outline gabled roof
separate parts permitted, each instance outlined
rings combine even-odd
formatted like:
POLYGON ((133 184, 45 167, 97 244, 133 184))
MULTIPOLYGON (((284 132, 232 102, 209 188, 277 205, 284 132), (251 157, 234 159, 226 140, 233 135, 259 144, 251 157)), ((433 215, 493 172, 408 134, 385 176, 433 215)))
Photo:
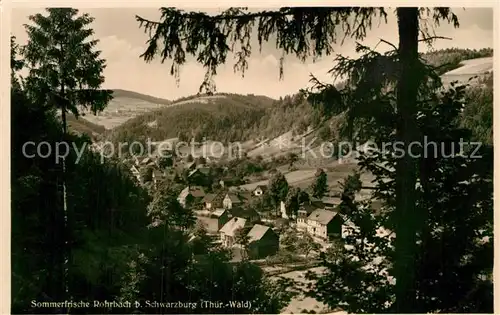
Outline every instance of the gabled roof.
POLYGON ((270 227, 258 224, 255 224, 252 228, 248 233, 247 235, 249 239, 249 242, 252 242, 260 240, 266 233, 274 233, 270 227))
POLYGON ((245 191, 243 191, 239 193, 238 196, 241 202, 242 201, 249 200, 255 197, 254 196, 251 192, 245 191))
POLYGON ((193 197, 200 198, 205 196, 205 194, 203 188, 199 187, 190 187, 188 186, 184 188, 179 195, 178 199, 183 199, 187 197, 190 193, 193 197))
POLYGON ((234 236, 235 231, 244 227, 246 223, 246 219, 237 217, 234 217, 224 225, 219 231, 223 233, 230 236, 234 236))
POLYGON ((223 215, 226 211, 225 209, 217 209, 210 214, 213 216, 219 217, 223 215))
POLYGON ((241 200, 236 194, 232 193, 227 193, 225 197, 225 198, 229 198, 233 203, 237 203, 241 202, 241 200))
POLYGON ((314 211, 309 215, 308 220, 312 220, 324 225, 328 224, 336 215, 338 213, 328 210, 322 209, 318 209, 314 211))
POLYGON ((308 203, 305 203, 299 207, 298 211, 304 211, 308 214, 312 213, 314 210, 319 209, 321 208, 319 208, 314 205, 312 205, 308 203))
POLYGON ((191 195, 194 197, 200 198, 205 196, 205 192, 204 192, 203 188, 199 187, 192 187, 190 190, 191 195))
POLYGON ((233 217, 250 218, 259 216, 259 213, 254 209, 243 209, 239 207, 235 207, 235 208, 230 209, 230 212, 233 217))
POLYGON ((325 206, 330 206, 330 207, 334 206, 338 206, 341 202, 341 200, 340 198, 328 197, 324 197, 326 198, 322 198, 321 201, 325 206))
POLYGON ((265 185, 257 185, 255 189, 252 191, 256 191, 257 189, 261 189, 262 191, 266 191, 268 187, 265 185))
POLYGON ((203 202, 211 202, 215 199, 216 195, 214 194, 208 194, 204 197, 203 202))
POLYGON ((198 172, 202 173, 200 174, 208 175, 210 172, 210 168, 206 167, 199 167, 201 168, 197 168, 189 172, 188 177, 189 177, 198 172))

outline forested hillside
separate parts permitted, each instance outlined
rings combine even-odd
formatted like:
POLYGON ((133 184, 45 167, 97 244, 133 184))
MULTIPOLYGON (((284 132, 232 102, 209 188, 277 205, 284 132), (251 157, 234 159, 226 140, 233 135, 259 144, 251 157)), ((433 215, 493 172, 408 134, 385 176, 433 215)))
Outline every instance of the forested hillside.
POLYGON ((421 55, 429 64, 439 68, 437 73, 441 75, 447 72, 455 69, 459 67, 462 61, 467 60, 493 56, 493 48, 485 48, 478 50, 452 48, 437 50, 421 55))
MULTIPOLYGON (((321 110, 313 107, 300 92, 277 100, 252 95, 218 94, 210 102, 199 102, 196 95, 176 100, 171 104, 182 103, 182 104, 147 113, 137 117, 114 129, 109 136, 115 141, 133 141, 150 137, 154 141, 177 137, 185 140, 193 138, 200 140, 204 137, 211 140, 222 141, 244 141, 260 137, 273 138, 291 130, 299 134, 305 131, 307 127, 318 128, 318 136, 322 138, 329 138, 338 132, 340 117, 336 117, 325 123, 321 110)), ((440 68, 437 73, 441 74, 459 67, 462 61, 472 59, 492 56, 493 52, 490 48, 476 50, 452 48, 434 51, 421 55, 429 64, 440 68)))
POLYGON ((148 137, 156 141, 176 137, 187 140, 193 138, 200 140, 204 137, 219 141, 234 141, 250 137, 252 131, 266 114, 268 109, 272 107, 277 102, 267 97, 251 95, 223 94, 185 98, 176 101, 169 107, 157 111, 153 111, 137 117, 128 121, 111 132, 111 139, 123 141, 132 141, 148 137))

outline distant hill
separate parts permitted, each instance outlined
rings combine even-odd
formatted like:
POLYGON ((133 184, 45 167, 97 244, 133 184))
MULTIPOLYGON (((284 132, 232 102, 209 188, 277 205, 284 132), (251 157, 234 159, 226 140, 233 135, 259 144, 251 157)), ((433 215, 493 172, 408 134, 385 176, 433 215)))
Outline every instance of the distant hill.
POLYGON ((258 125, 269 108, 274 105, 277 101, 265 96, 245 95, 223 93, 212 95, 204 95, 180 99, 161 109, 149 112, 134 118, 111 131, 111 139, 119 141, 134 141, 146 137, 156 141, 176 137, 187 140, 193 137, 201 139, 205 137, 210 140, 223 141, 234 141, 246 138, 248 133, 258 125))
MULTIPOLYGON (((116 141, 133 141, 150 137, 154 141, 177 137, 188 139, 194 136, 220 141, 242 141, 260 138, 274 138, 284 133, 302 134, 308 127, 317 130, 325 123, 321 112, 313 107, 299 94, 288 96, 275 100, 265 96, 229 94, 225 93, 211 96, 205 95, 194 95, 173 101, 164 100, 134 92, 122 90, 115 90, 113 99, 106 110, 98 116, 88 115, 83 118, 97 125, 104 125, 108 131, 106 133, 109 138, 116 141)), ((465 81, 474 74, 459 72, 467 67, 471 71, 482 71, 492 65, 493 50, 489 48, 479 50, 459 49, 454 48, 434 51, 421 55, 430 65, 442 66, 439 72, 442 76, 444 83, 455 80, 465 81)))
POLYGON ((437 50, 426 53, 422 55, 423 59, 427 61, 427 63, 440 68, 438 72, 441 75, 458 68, 462 67, 464 61, 469 60, 488 57, 493 57, 493 48, 484 48, 479 50, 473 49, 469 49, 449 48, 447 49, 437 50))
POLYGON ((143 94, 140 93, 127 90, 117 89, 113 89, 113 95, 115 99, 118 98, 131 98, 141 100, 152 103, 159 104, 168 105, 172 103, 172 101, 143 94))
POLYGON ((113 98, 104 111, 94 115, 91 111, 83 112, 77 120, 71 113, 67 116, 69 128, 78 133, 83 133, 88 135, 95 140, 98 135, 104 134, 106 130, 111 129, 136 116, 171 104, 171 101, 127 90, 115 89, 113 92, 113 98))
POLYGON ((106 129, 102 125, 98 125, 91 122, 81 117, 77 119, 74 115, 68 113, 67 117, 68 129, 81 134, 87 134, 90 138, 94 139, 98 139, 104 135, 106 129))

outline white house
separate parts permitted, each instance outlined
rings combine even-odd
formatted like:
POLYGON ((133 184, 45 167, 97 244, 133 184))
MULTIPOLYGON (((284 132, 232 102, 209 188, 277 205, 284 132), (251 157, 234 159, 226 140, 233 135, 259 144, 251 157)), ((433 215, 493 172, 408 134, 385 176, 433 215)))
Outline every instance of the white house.
POLYGON ((262 196, 265 192, 267 190, 267 186, 263 185, 258 185, 253 191, 252 193, 256 196, 262 196))
POLYGON ((164 173, 158 170, 154 170, 152 174, 152 178, 155 186, 156 185, 157 185, 160 180, 164 177, 164 173))
POLYGON ((235 233, 237 230, 241 229, 246 226, 245 225, 247 220, 242 218, 236 217, 232 217, 219 231, 220 235, 223 246, 227 247, 231 247, 236 244, 235 243, 235 233))
POLYGON ((205 197, 205 193, 202 187, 192 187, 188 186, 182 190, 178 197, 178 200, 180 204, 184 207, 188 206, 190 202, 193 202, 200 201, 205 197))
POLYGON ((338 235, 340 238, 342 234, 342 219, 338 216, 336 212, 324 209, 317 209, 311 213, 307 219, 307 232, 311 235, 325 240, 329 239, 333 235, 338 235))
POLYGON ((296 228, 301 231, 307 231, 308 224, 307 223, 308 217, 314 210, 319 209, 314 205, 307 203, 304 204, 299 207, 299 208, 296 221, 296 228))
POLYGON ((231 209, 236 206, 237 206, 242 203, 241 202, 240 198, 235 194, 231 193, 228 193, 223 200, 223 207, 226 209, 231 209))

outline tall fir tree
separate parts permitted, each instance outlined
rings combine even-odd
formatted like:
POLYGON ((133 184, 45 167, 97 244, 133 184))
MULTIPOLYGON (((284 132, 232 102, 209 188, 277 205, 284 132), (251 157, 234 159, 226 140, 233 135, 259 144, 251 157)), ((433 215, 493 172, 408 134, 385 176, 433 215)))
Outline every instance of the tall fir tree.
MULTIPOLYGON (((80 113, 79 107, 87 108, 95 113, 104 109, 112 96, 111 91, 101 90, 101 85, 104 81, 102 74, 105 67, 105 60, 99 58, 101 52, 95 49, 98 40, 91 39, 94 30, 87 27, 93 22, 93 18, 86 14, 78 16, 78 10, 71 8, 46 8, 47 15, 38 14, 28 17, 33 24, 25 25, 28 36, 28 43, 23 47, 22 52, 23 57, 29 70, 29 74, 26 80, 26 86, 29 96, 34 102, 43 106, 60 110, 64 142, 67 138, 67 113, 69 112, 78 117, 80 113)), ((66 164, 65 157, 62 157, 62 189, 64 225, 63 243, 65 290, 66 296, 69 300, 68 276, 69 243, 71 224, 71 216, 68 212, 66 178, 66 164)))

